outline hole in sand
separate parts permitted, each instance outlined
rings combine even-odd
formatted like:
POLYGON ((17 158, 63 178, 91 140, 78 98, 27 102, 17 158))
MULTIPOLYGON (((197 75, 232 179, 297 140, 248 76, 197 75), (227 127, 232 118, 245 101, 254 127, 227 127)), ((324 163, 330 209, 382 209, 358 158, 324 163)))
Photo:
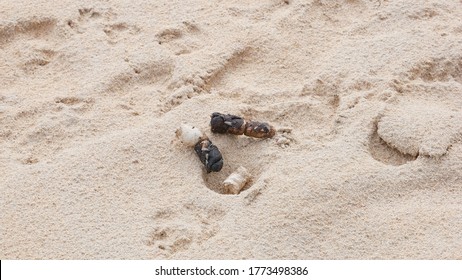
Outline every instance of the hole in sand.
MULTIPOLYGON (((233 164, 225 167, 219 172, 213 172, 207 174, 205 170, 203 172, 203 179, 206 186, 210 189, 220 194, 228 194, 233 195, 225 188, 223 183, 227 177, 237 170, 240 165, 238 164, 233 164)), ((260 173, 254 168, 245 167, 251 175, 251 179, 247 181, 247 182, 240 192, 242 192, 250 188, 252 185, 256 176, 260 173)))
POLYGON ((260 175, 261 171, 261 153, 257 152, 264 150, 264 140, 251 138, 243 136, 221 135, 217 135, 215 139, 211 137, 212 142, 219 148, 223 156, 224 164, 220 172, 216 172, 206 173, 205 169, 203 169, 203 180, 207 188, 220 194, 230 194, 223 184, 224 180, 241 166, 245 167, 251 175, 250 178, 240 192, 242 192, 250 188, 260 175))

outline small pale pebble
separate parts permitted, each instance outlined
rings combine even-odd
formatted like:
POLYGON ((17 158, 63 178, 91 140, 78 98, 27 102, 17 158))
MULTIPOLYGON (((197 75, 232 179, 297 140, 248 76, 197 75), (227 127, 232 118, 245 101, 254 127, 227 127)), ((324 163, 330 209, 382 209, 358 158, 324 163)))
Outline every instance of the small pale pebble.
POLYGON ((181 124, 180 128, 175 131, 176 135, 179 140, 184 144, 188 146, 195 146, 204 135, 200 130, 200 129, 196 127, 189 124, 184 123, 182 124, 181 124))
POLYGON ((223 185, 227 193, 232 194, 239 194, 242 189, 243 189, 250 179, 251 175, 244 166, 240 166, 236 171, 231 174, 224 180, 223 185))
POLYGON ((283 135, 282 135, 276 140, 276 144, 281 147, 286 147, 290 145, 291 141, 291 140, 287 138, 283 135))

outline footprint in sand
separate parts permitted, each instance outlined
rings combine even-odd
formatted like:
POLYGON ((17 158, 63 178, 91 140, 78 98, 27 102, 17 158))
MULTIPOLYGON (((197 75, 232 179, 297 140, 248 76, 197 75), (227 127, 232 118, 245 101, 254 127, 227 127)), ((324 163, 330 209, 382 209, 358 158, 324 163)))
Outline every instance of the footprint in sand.
POLYGON ((173 209, 170 207, 156 212, 152 217, 154 227, 150 233, 145 244, 153 248, 156 257, 167 257, 172 255, 179 251, 187 250, 193 244, 200 244, 204 242, 215 235, 220 229, 217 223, 219 219, 225 215, 225 211, 220 207, 211 205, 206 207, 200 206, 192 202, 173 209), (189 222, 186 225, 184 222, 185 220, 189 222))

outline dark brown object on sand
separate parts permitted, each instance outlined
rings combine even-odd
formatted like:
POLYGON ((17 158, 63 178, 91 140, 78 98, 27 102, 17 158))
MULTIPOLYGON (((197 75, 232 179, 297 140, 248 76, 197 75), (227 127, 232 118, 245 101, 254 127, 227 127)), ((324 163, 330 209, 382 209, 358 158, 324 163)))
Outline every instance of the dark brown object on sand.
POLYGON ((241 135, 243 134, 250 137, 259 138, 270 138, 274 136, 276 131, 272 126, 265 122, 252 121, 252 120, 247 121, 241 117, 229 114, 222 114, 215 111, 211 116, 211 131, 215 133, 227 133, 237 135, 241 135))
POLYGON ((213 172, 217 172, 221 170, 223 166, 223 159, 221 153, 215 145, 207 138, 202 138, 194 147, 194 149, 202 163, 205 165, 207 173, 213 172))

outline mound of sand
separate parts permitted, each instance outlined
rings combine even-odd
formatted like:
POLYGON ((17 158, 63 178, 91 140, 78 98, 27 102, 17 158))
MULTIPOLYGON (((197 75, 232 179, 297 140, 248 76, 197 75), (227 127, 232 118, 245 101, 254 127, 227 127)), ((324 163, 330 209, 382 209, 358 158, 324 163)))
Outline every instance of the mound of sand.
POLYGON ((63 1, 59 2, 3 0, 0 9, 0 161, 1 259, 242 259, 322 259, 367 258, 460 259, 462 250, 462 17, 461 1, 343 0, 187 1, 63 1), (224 165, 220 172, 207 174, 193 150, 175 139, 175 130, 185 121, 204 130, 223 153, 224 165), (270 123, 281 131, 271 139, 211 134, 209 124, 211 112, 229 113, 270 123), (239 195, 226 195, 221 182, 241 165, 253 175, 249 183, 239 195))

